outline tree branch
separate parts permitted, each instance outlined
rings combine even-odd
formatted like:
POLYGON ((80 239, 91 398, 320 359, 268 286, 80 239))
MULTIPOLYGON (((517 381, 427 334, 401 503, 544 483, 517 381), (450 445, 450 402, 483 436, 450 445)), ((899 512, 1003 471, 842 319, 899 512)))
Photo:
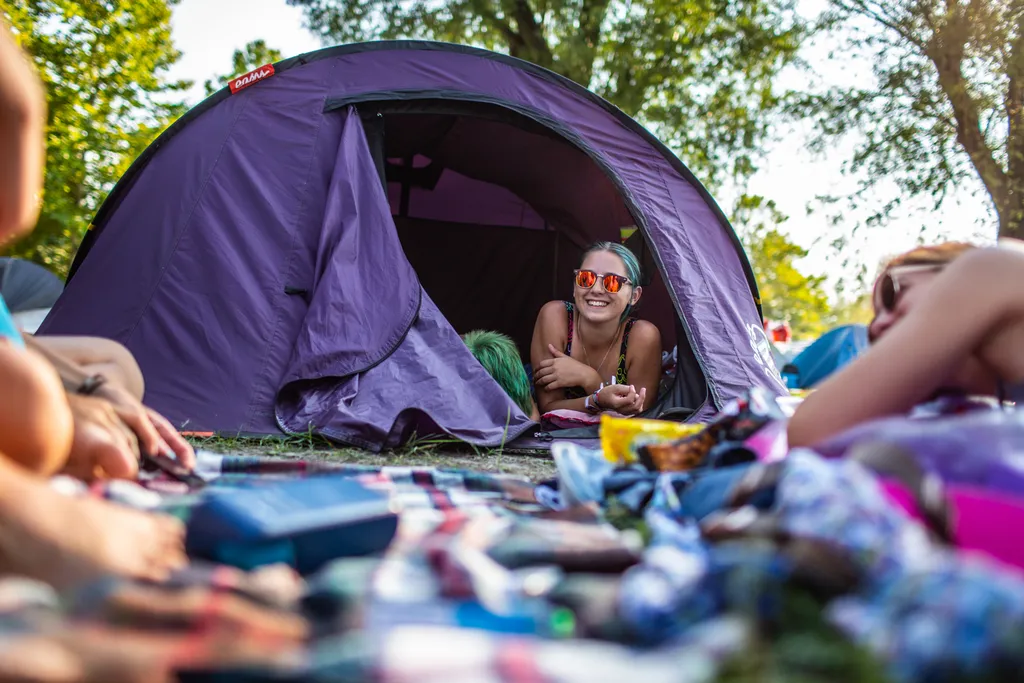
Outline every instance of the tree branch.
MULTIPOLYGON (((1013 182, 1017 184, 1024 182, 1024 13, 1017 19, 1017 37, 1012 43, 1007 68, 1008 82, 1005 100, 1005 107, 1008 125, 1007 147, 1008 173, 1013 182)), ((1022 202, 1019 197, 1017 203, 1022 202)))
POLYGON ((924 50, 925 45, 920 37, 907 30, 896 17, 885 15, 882 7, 873 7, 863 0, 853 0, 839 5, 850 12, 867 18, 896 33, 904 40, 924 50))
POLYGON ((510 52, 514 56, 519 57, 522 51, 523 43, 522 39, 511 27, 508 22, 499 17, 491 5, 490 0, 467 0, 473 12, 480 16, 485 22, 498 32, 506 39, 510 52))
POLYGON ((519 34, 524 42, 527 53, 526 57, 535 63, 550 68, 553 64, 553 55, 544 34, 542 26, 537 22, 535 13, 528 0, 510 0, 511 15, 515 20, 519 34))
POLYGON ((610 0, 582 0, 578 17, 579 32, 566 41, 572 48, 559 52, 560 66, 570 66, 572 73, 563 73, 584 86, 590 85, 593 75, 594 65, 602 32, 602 27, 610 0), (562 64, 567 56, 571 64, 562 64))
POLYGON ((600 39, 602 24, 611 0, 583 0, 580 16, 580 25, 582 37, 588 47, 595 50, 600 39))
POLYGON ((969 92, 963 73, 963 61, 972 19, 977 9, 978 0, 973 0, 966 11, 962 11, 953 1, 951 12, 947 14, 945 23, 937 30, 925 47, 925 53, 937 69, 939 85, 951 105, 956 122, 957 140, 967 153, 975 169, 992 199, 1002 226, 1007 206, 1007 175, 995 159, 993 153, 981 131, 978 105, 969 92))

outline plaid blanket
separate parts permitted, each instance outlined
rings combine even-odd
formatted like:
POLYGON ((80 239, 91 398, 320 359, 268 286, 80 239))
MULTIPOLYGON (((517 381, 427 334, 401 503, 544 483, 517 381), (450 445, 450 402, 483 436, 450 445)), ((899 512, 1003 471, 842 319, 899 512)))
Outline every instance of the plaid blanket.
MULTIPOLYGON (((204 487, 270 485, 284 477, 347 476, 389 495, 401 510, 398 533, 382 557, 340 559, 307 579, 297 600, 277 602, 217 570, 198 571, 159 587, 115 580, 73 596, 56 596, 34 585, 0 586, 0 622, 32 630, 42 612, 52 621, 90 622, 177 634, 185 640, 170 662, 185 680, 206 680, 216 668, 219 680, 533 681, 714 680, 764 639, 797 632, 803 644, 821 636, 872 650, 893 680, 911 682, 1024 671, 1024 578, 993 563, 962 557, 933 543, 919 524, 885 501, 872 474, 855 463, 826 461, 809 451, 792 452, 763 492, 734 500, 759 466, 663 474, 635 469, 589 466, 585 451, 563 460, 584 469, 539 486, 522 479, 462 470, 397 467, 359 467, 330 463, 198 454, 204 487), (229 635, 233 643, 259 643, 228 662, 216 657, 229 635), (793 604, 814 603, 812 627, 793 625, 793 604), (276 656, 292 652, 298 641, 304 643, 298 660, 276 656), (574 480, 573 496, 561 488, 574 480)), ((153 473, 139 483, 111 482, 89 489, 65 480, 54 484, 73 492, 103 496, 126 505, 170 512, 187 520, 204 493, 153 473)), ((858 659, 831 658, 831 668, 812 665, 820 681, 840 680, 858 659)))
MULTIPOLYGON (((45 611, 48 622, 89 623, 178 636, 183 641, 168 665, 179 673, 179 680, 237 680, 518 681, 622 680, 628 673, 656 681, 711 681, 720 665, 746 645, 751 625, 734 617, 711 621, 662 649, 647 651, 594 639, 607 624, 591 623, 557 601, 555 586, 566 592, 568 572, 606 572, 612 577, 638 561, 643 544, 635 534, 623 534, 601 521, 593 508, 553 510, 537 501, 534 484, 525 480, 469 471, 398 467, 376 468, 201 454, 199 472, 209 487, 270 484, 280 478, 326 475, 352 477, 371 488, 387 492, 402 510, 398 534, 383 557, 339 560, 306 581, 299 602, 284 606, 270 604, 257 592, 248 592, 215 567, 199 568, 160 586, 113 579, 62 597, 34 582, 0 582, 0 624, 37 623, 35 615, 45 611), (308 642, 300 664, 258 657, 254 664, 231 665, 209 655, 226 633, 278 653, 294 643, 298 623, 308 627, 301 640, 308 642)), ((176 514, 186 519, 203 494, 155 473, 138 483, 108 482, 91 488, 66 479, 53 484, 73 494, 101 496, 121 504, 176 514)))

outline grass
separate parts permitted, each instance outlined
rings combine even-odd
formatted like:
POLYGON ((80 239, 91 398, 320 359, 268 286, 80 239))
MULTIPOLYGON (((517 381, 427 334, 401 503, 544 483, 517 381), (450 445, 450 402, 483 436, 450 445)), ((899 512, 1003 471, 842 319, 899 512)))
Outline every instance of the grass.
POLYGON ((414 438, 400 448, 377 453, 350 447, 340 446, 314 434, 251 437, 189 437, 190 441, 196 449, 241 455, 320 460, 372 466, 409 466, 472 469, 524 477, 537 481, 555 476, 555 465, 548 456, 518 454, 505 451, 504 445, 491 449, 483 449, 452 438, 414 438))

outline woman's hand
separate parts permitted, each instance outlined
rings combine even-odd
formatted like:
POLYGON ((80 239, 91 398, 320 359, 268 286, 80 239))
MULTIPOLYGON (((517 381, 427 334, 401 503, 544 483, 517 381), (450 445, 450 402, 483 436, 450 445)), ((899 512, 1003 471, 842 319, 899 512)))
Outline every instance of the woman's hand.
POLYGON ((132 479, 137 475, 139 466, 139 444, 135 433, 120 417, 112 404, 98 397, 69 394, 67 398, 72 414, 74 434, 71 452, 63 472, 87 482, 100 478, 132 479))
POLYGON ((119 417, 137 436, 140 448, 150 455, 168 455, 172 452, 180 464, 187 468, 195 467, 195 451, 166 418, 144 405, 124 388, 113 384, 105 384, 96 394, 110 403, 119 417))
POLYGON ((598 394, 597 399, 598 407, 604 410, 611 410, 624 415, 631 415, 638 414, 643 411, 644 402, 646 398, 646 388, 641 388, 640 392, 636 391, 634 385, 614 384, 604 387, 598 394))
POLYGON ((74 426, 74 438, 65 473, 87 481, 99 478, 133 479, 138 475, 140 452, 152 454, 174 454, 182 465, 189 468, 194 467, 195 459, 194 451, 167 420, 154 411, 144 406, 125 389, 111 385, 106 385, 94 396, 68 395, 74 426))
POLYGON ((534 370, 534 380, 536 385, 548 391, 573 387, 583 387, 586 391, 591 392, 599 386, 602 380, 594 369, 587 365, 570 357, 559 351, 552 345, 548 343, 548 349, 553 358, 542 361, 534 370))

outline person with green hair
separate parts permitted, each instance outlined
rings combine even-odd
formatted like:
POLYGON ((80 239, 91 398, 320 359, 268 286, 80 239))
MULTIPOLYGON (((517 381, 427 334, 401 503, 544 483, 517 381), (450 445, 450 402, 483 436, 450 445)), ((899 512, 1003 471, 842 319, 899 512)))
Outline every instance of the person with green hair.
POLYGON ((495 331, 477 330, 463 335, 462 339, 472 354, 520 409, 535 421, 539 421, 540 416, 532 395, 530 381, 514 341, 506 335, 495 331))
POLYGON ((653 323, 635 318, 632 314, 642 295, 642 274, 639 260, 626 246, 614 242, 598 242, 584 251, 579 268, 574 271, 574 301, 551 301, 544 305, 538 315, 531 346, 531 354, 538 407, 544 413, 560 409, 599 413, 606 410, 628 415, 637 415, 652 407, 657 398, 662 371, 660 331, 653 323))

